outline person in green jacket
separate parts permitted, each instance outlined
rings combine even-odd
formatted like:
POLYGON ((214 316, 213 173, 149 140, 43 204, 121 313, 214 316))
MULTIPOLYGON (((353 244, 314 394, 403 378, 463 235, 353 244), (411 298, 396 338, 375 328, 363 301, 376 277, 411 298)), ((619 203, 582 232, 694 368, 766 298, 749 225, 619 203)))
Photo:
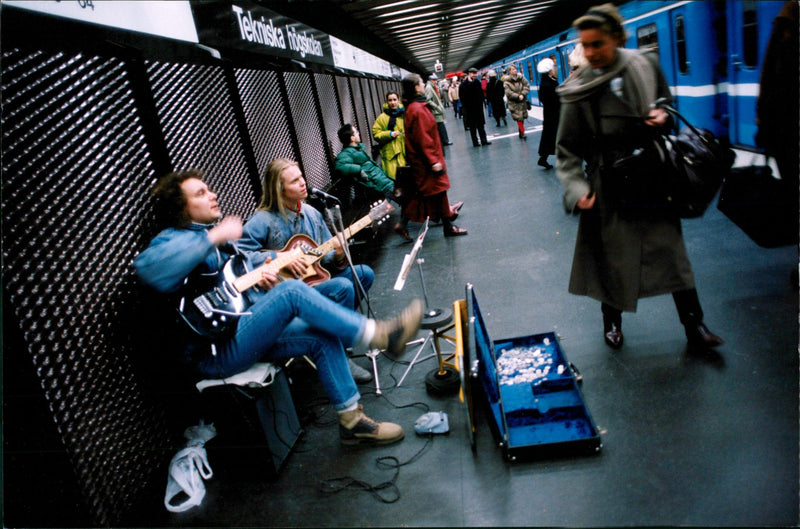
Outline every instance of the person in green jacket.
POLYGON ((387 94, 382 113, 376 119, 372 128, 373 139, 381 146, 380 156, 382 169, 393 181, 396 177, 397 168, 407 165, 406 159, 404 117, 404 109, 397 92, 392 91, 387 94))
POLYGON ((338 136, 344 147, 335 160, 335 169, 338 174, 344 177, 350 177, 356 182, 366 187, 377 191, 389 199, 394 200, 394 180, 388 177, 381 167, 376 164, 367 152, 361 140, 359 132, 352 124, 346 124, 338 130, 338 136))

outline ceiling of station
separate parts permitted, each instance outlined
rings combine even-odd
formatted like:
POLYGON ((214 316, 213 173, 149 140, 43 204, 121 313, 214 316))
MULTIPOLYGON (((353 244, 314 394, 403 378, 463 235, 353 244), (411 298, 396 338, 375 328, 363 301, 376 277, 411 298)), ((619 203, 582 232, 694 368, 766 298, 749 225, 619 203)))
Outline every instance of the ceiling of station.
POLYGON ((440 61, 446 73, 485 65, 566 28, 590 6, 602 2, 586 0, 312 0, 276 1, 263 0, 258 2, 278 12, 337 37, 405 69, 421 73, 433 72, 436 61, 440 61))

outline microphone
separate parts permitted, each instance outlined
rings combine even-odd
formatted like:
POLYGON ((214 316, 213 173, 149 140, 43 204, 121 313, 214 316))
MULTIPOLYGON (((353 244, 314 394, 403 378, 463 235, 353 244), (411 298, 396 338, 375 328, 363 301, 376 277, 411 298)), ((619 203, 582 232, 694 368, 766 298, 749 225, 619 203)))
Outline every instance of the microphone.
POLYGON ((308 187, 308 193, 314 196, 323 202, 327 203, 332 202, 337 204, 341 204, 339 199, 332 195, 328 194, 321 190, 313 187, 308 187))

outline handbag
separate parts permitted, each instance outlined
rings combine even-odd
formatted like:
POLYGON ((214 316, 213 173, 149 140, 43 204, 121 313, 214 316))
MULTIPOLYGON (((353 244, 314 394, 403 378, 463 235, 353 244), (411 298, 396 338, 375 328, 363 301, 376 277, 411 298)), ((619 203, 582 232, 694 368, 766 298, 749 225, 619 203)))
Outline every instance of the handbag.
MULTIPOLYGON (((634 217, 648 216, 657 211, 664 211, 672 207, 672 169, 664 139, 656 129, 645 125, 638 116, 623 115, 614 117, 635 120, 634 132, 630 135, 631 139, 625 142, 623 155, 613 160, 610 159, 611 142, 603 131, 598 98, 594 97, 589 102, 590 111, 597 126, 597 130, 601 180, 605 196, 609 197, 609 201, 623 217, 634 217)), ((618 150, 622 147, 615 142, 614 150, 618 150)))
POLYGON ((531 100, 526 99, 526 106, 527 110, 531 110, 532 109, 532 105, 530 101, 531 100))
POLYGON ((758 245, 765 248, 772 248, 798 243, 798 198, 797 189, 793 189, 785 181, 775 178, 768 163, 769 159, 765 155, 765 161, 763 165, 756 164, 733 168, 723 182, 717 208, 741 229, 758 245))
POLYGON ((717 138, 708 130, 696 128, 674 108, 657 100, 656 104, 686 124, 675 136, 666 136, 666 142, 669 146, 669 160, 672 166, 673 184, 672 199, 680 217, 685 218, 696 218, 702 216, 719 190, 735 159, 735 154, 729 146, 717 138))
POLYGON ((672 178, 667 149, 659 134, 648 135, 647 130, 642 130, 641 141, 626 155, 609 162, 604 159, 601 168, 601 177, 607 193, 620 213, 625 216, 647 215, 657 210, 670 209, 672 202, 672 178))
POLYGON ((405 165, 407 166, 399 166, 396 171, 395 178, 395 184, 394 193, 395 199, 400 206, 405 206, 408 202, 417 192, 417 186, 411 166, 405 165))

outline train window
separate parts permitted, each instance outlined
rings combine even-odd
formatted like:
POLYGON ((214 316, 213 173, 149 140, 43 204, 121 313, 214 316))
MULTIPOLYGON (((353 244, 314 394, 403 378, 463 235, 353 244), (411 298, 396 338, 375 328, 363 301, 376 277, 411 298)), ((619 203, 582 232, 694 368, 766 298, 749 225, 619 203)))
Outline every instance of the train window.
POLYGON ((528 69, 528 78, 529 80, 533 80, 535 79, 534 75, 534 72, 531 59, 527 61, 528 69))
POLYGON ((677 48, 677 57, 678 67, 681 74, 685 74, 688 73, 689 65, 687 54, 687 47, 685 33, 684 19, 682 15, 678 15, 675 19, 675 40, 677 48))
POLYGON ((757 64, 758 60, 757 31, 757 23, 756 4, 755 0, 748 0, 743 3, 742 37, 743 49, 743 55, 744 63, 746 67, 754 68, 757 64))
POLYGON ((658 49, 657 27, 655 23, 651 23, 637 28, 636 35, 637 33, 637 47, 640 49, 644 48, 651 49, 658 49))

